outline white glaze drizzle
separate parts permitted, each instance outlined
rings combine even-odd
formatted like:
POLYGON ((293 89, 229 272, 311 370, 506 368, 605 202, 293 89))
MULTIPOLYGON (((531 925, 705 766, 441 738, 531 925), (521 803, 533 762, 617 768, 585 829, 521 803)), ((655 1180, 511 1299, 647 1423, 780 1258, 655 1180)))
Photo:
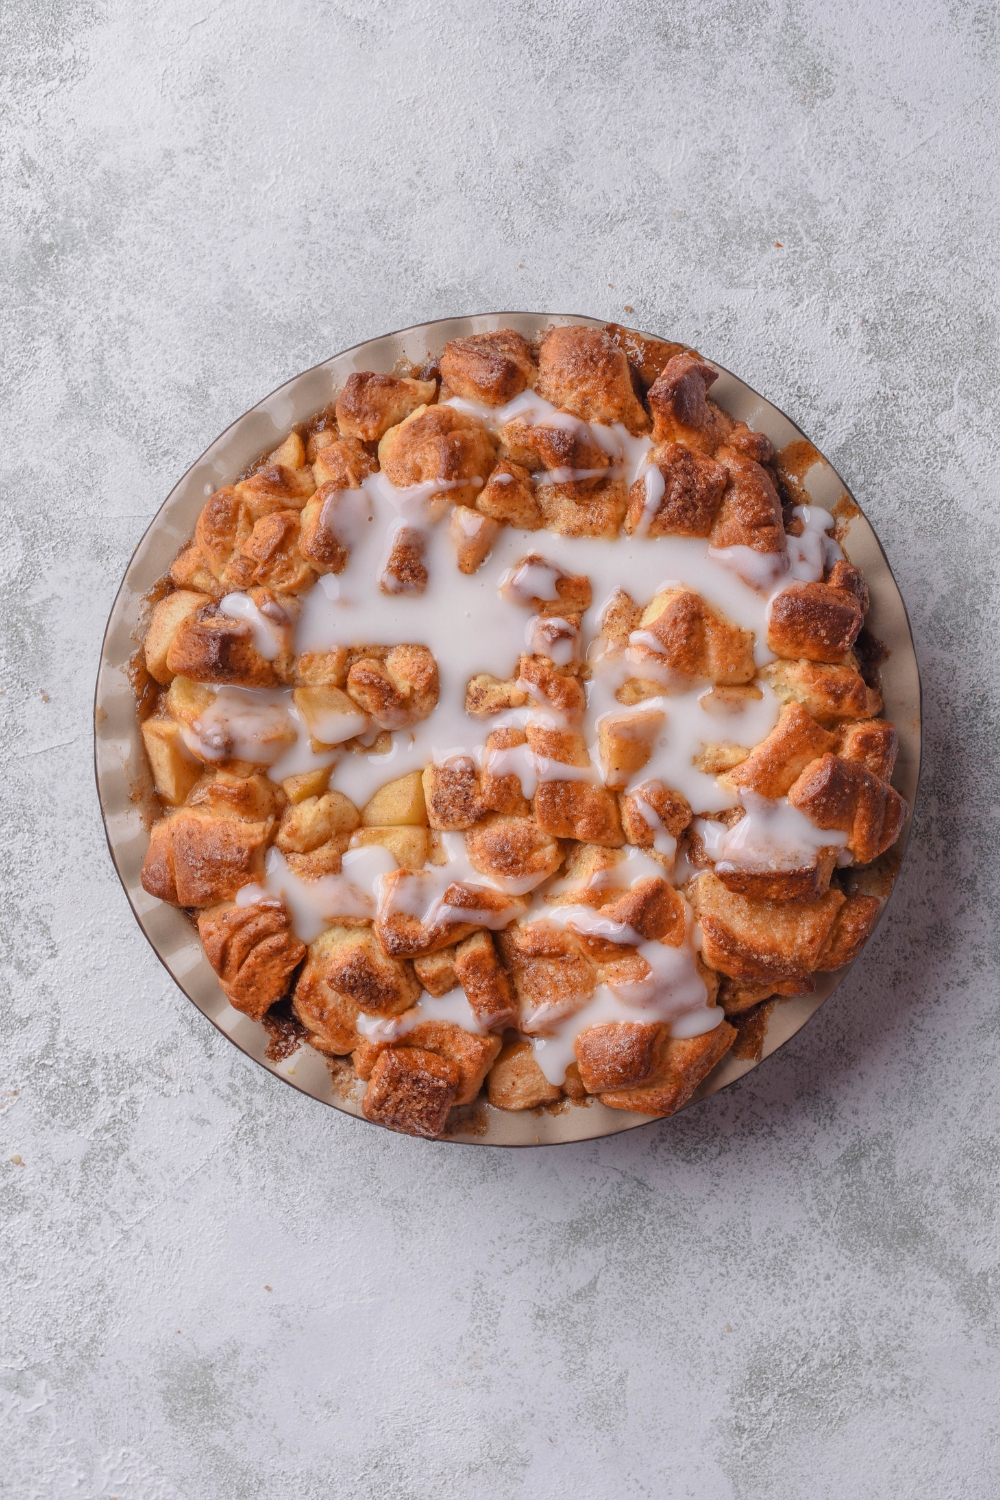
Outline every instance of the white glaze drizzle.
POLYGON ((792 870, 812 867, 820 849, 845 847, 849 836, 843 831, 820 829, 785 797, 770 799, 747 789, 742 789, 738 796, 745 810, 744 817, 730 827, 716 821, 696 818, 692 827, 702 840, 706 853, 718 869, 727 872, 742 870, 792 870))

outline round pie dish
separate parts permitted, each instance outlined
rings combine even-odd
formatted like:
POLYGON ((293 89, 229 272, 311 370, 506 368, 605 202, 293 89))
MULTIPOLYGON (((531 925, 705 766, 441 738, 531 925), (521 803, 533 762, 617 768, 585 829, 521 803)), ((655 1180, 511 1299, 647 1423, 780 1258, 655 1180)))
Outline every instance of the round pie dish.
MULTIPOLYGON (((597 319, 542 313, 503 313, 442 320, 415 326, 356 346, 291 379, 242 416, 214 441, 171 491, 137 546, 113 605, 104 640, 95 701, 95 758, 98 789, 110 851, 135 917, 160 960, 193 1004, 246 1055, 312 1098, 362 1119, 362 1089, 346 1069, 310 1046, 282 1047, 275 1031, 230 1005, 187 913, 149 894, 140 880, 153 821, 158 815, 136 709, 134 664, 148 618, 150 598, 193 533, 206 499, 247 471, 293 429, 324 409, 352 374, 368 370, 388 375, 407 364, 417 367, 438 356, 448 342, 507 328, 535 341, 547 329, 566 327, 605 328, 597 319)), ((900 747, 891 783, 912 811, 920 762, 920 681, 905 607, 878 539, 836 472, 785 415, 732 374, 714 364, 713 400, 732 418, 766 437, 794 469, 798 503, 836 514, 837 537, 848 560, 863 572, 871 601, 866 626, 888 651, 879 673, 884 717, 895 726, 900 747)), ((609 1107, 592 1097, 580 1105, 565 1098, 556 1105, 520 1110, 498 1109, 481 1100, 454 1115, 440 1139, 485 1145, 524 1146, 594 1138, 650 1123, 655 1116, 609 1107)), ((757 1057, 728 1052, 686 1101, 692 1103, 727 1086, 766 1058, 799 1030, 843 979, 850 965, 816 975, 813 991, 785 999, 771 1010, 757 1057)), ((888 897, 909 834, 909 815, 880 870, 880 898, 888 897)), ((635 333, 634 338, 658 340, 660 335, 635 333)))

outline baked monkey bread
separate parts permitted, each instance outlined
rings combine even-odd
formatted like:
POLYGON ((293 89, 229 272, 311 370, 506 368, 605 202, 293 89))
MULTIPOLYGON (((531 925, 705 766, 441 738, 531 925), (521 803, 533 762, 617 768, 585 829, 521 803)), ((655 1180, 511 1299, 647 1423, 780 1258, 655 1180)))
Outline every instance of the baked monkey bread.
POLYGON ((694 351, 621 328, 552 326, 532 342, 508 327, 453 340, 419 368, 354 372, 324 410, 205 501, 193 534, 150 599, 140 699, 141 732, 159 803, 141 879, 149 895, 188 911, 230 1005, 350 1069, 365 1116, 396 1131, 436 1138, 473 1106, 511 1111, 604 1105, 653 1117, 676 1112, 728 1052, 760 1057, 772 1008, 856 957, 877 920, 907 805, 891 784, 899 737, 883 714, 877 669, 884 652, 866 627, 869 593, 835 515, 810 503, 788 456, 712 399, 717 370, 694 351))

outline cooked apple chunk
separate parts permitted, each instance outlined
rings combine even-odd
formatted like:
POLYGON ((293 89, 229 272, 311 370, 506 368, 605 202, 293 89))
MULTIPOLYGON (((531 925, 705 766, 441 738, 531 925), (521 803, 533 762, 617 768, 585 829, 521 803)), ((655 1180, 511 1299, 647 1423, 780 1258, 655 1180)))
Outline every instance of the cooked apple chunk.
POLYGON ((189 753, 181 734, 181 725, 171 718, 153 717, 142 722, 141 730, 144 747, 153 775, 155 790, 161 801, 171 806, 180 806, 204 770, 203 764, 189 753))
POLYGON ((182 625, 197 615, 206 605, 211 606, 212 600, 203 593, 186 590, 176 590, 159 601, 154 607, 145 639, 144 650, 147 669, 155 681, 163 685, 168 685, 176 674, 167 666, 167 657, 174 638, 182 625))
POLYGON ((313 739, 323 745, 336 745, 365 732, 370 724, 369 718, 345 692, 334 686, 307 686, 296 688, 293 693, 293 700, 313 739))
POLYGON ((362 824, 367 827, 388 826, 427 826, 427 813, 423 789, 422 772, 414 771, 383 785, 365 805, 362 811, 362 824))
POLYGON ((523 1039, 512 1039, 503 1046, 487 1077, 488 1102, 496 1108, 512 1111, 535 1109, 545 1104, 557 1101, 562 1096, 562 1089, 548 1080, 535 1059, 534 1051, 530 1042, 523 1039))

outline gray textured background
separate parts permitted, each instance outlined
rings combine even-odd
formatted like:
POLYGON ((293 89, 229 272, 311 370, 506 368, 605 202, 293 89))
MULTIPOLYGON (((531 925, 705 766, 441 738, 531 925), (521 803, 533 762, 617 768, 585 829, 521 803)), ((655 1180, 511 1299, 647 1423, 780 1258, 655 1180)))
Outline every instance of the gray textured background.
POLYGON ((776 1500, 995 1496, 997 1451, 997 849, 996 328, 998 9, 987 0, 590 0, 586 3, 386 0, 5 0, 1 3, 4 499, 0 551, 4 705, 0 1125, 0 1495, 17 1500, 443 1500, 564 1496, 776 1500), (675 1120, 603 1142, 516 1155, 417 1142, 364 1128, 279 1085, 219 1037, 167 979, 133 923, 106 853, 92 782, 90 701, 103 625, 130 551, 176 477, 227 423, 289 375, 358 340, 425 318, 508 306, 618 316, 698 345, 788 410, 843 471, 879 531, 911 610, 924 677, 928 754, 912 852, 891 910, 860 966, 804 1033, 751 1078, 675 1120))

